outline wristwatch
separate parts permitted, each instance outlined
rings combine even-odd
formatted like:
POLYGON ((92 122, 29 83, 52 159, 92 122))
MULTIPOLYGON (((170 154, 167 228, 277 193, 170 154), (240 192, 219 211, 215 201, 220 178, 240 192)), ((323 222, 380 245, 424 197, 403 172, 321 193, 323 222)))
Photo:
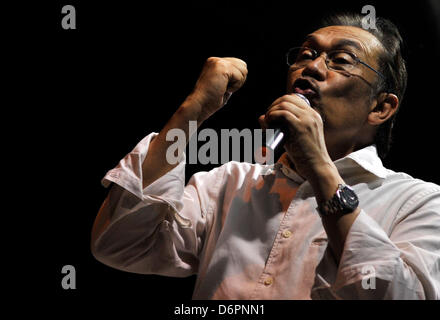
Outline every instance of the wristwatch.
POLYGON ((359 201, 357 196, 353 189, 347 185, 343 184, 339 184, 336 192, 332 198, 318 205, 318 211, 321 216, 332 216, 338 214, 345 214, 353 212, 359 205, 359 201))

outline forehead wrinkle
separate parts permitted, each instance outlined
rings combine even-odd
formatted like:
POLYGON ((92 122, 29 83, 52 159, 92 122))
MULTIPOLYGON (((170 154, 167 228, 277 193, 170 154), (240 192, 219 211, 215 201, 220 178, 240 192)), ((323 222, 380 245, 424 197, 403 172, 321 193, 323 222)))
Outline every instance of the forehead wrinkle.
POLYGON ((306 41, 311 42, 321 47, 327 47, 332 48, 339 42, 347 40, 353 41, 359 45, 361 49, 360 52, 361 56, 359 56, 362 60, 366 60, 371 63, 377 65, 376 56, 383 48, 379 40, 372 34, 367 31, 357 27, 349 26, 331 26, 317 30, 306 37, 306 41))
POLYGON ((312 43, 321 48, 336 49, 349 46, 355 49, 360 52, 362 52, 366 51, 366 49, 364 45, 360 42, 354 39, 350 39, 343 37, 333 38, 330 43, 330 44, 325 43, 327 39, 326 40, 327 37, 323 35, 319 35, 311 34, 306 37, 306 39, 305 43, 308 42, 312 43))

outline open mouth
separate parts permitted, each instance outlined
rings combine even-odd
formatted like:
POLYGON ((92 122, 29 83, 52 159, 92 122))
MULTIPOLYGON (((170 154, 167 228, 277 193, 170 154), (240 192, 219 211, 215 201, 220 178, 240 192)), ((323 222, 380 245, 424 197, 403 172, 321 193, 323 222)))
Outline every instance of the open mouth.
POLYGON ((318 87, 314 85, 311 81, 308 80, 303 78, 299 78, 294 82, 293 87, 293 91, 294 93, 298 93, 303 95, 309 99, 319 96, 319 91, 318 87))

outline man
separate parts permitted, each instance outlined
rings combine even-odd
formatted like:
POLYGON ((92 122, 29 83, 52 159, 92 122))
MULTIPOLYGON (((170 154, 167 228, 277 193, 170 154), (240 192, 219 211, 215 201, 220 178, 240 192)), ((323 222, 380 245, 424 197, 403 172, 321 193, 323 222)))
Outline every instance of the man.
POLYGON ((96 218, 92 233, 92 252, 98 260, 112 267, 131 272, 181 277, 198 274, 193 297, 201 299, 440 299, 440 187, 384 168, 379 157, 386 154, 393 121, 406 87, 406 69, 401 54, 401 38, 395 26, 387 20, 377 19, 377 30, 364 30, 361 23, 362 15, 337 15, 328 24, 310 34, 300 48, 289 50, 289 70, 287 80, 287 94, 275 100, 260 120, 263 127, 282 126, 288 137, 284 145, 285 153, 275 165, 269 165, 229 162, 209 172, 196 173, 184 187, 184 154, 176 165, 166 162, 166 150, 174 141, 166 141, 166 132, 177 127, 188 134, 188 121, 197 121, 198 126, 223 106, 225 97, 239 89, 245 81, 247 73, 246 63, 236 58, 209 58, 193 90, 159 134, 150 134, 103 179, 104 186, 114 183, 96 218), (292 93, 301 93, 310 100, 310 105, 292 93))

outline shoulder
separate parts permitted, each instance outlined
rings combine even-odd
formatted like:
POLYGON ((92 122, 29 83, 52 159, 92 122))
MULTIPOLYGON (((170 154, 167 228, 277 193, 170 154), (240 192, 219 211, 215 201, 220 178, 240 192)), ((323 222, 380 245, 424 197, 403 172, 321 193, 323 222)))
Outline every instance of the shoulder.
POLYGON ((383 184, 384 188, 391 189, 396 198, 400 198, 404 200, 400 209, 401 214, 413 212, 424 207, 431 207, 440 214, 440 186, 434 183, 425 181, 421 179, 415 178, 408 174, 403 172, 397 172, 387 169, 387 175, 383 184))
POLYGON ((440 192, 440 186, 434 183, 422 180, 422 179, 415 178, 408 174, 404 172, 396 172, 390 169, 386 169, 387 174, 383 184, 387 184, 395 186, 395 187, 400 186, 400 189, 409 189, 414 190, 414 192, 420 193, 440 192))

